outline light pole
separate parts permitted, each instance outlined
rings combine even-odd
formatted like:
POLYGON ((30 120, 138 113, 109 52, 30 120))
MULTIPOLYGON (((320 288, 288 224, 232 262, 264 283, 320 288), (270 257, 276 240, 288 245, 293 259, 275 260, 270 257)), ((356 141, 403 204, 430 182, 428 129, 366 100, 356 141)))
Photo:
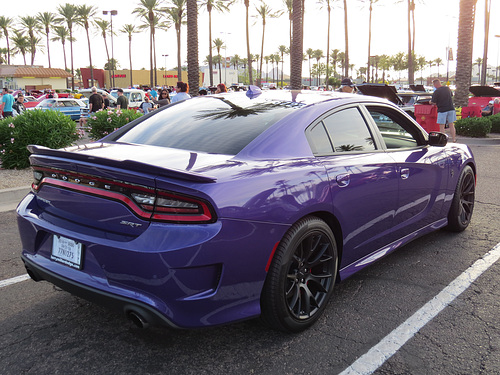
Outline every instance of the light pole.
POLYGON ((227 37, 228 33, 229 35, 232 33, 226 32, 220 32, 220 33, 225 35, 224 42, 225 55, 224 68, 224 77, 225 75, 224 83, 227 87, 227 37))
POLYGON ((164 79, 165 83, 165 86, 167 86, 167 82, 166 67, 166 58, 170 55, 166 54, 162 54, 162 55, 164 58, 165 63, 164 68, 164 75, 165 81, 164 79))
POLYGON ((111 41, 111 48, 112 52, 111 63, 112 79, 109 83, 114 87, 115 87, 115 83, 114 64, 115 66, 114 57, 113 34, 113 27, 112 16, 116 15, 118 14, 117 10, 113 10, 109 11, 104 10, 102 15, 107 15, 109 12, 110 16, 110 21, 111 41))

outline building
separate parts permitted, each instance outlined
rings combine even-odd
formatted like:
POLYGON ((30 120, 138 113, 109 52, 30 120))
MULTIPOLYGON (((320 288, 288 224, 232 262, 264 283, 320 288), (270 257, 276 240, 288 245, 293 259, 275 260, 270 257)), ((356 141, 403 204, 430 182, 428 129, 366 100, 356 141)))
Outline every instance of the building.
POLYGON ((67 90, 67 79, 71 77, 71 74, 62 69, 54 68, 44 68, 40 66, 14 65, 0 65, 0 87, 6 87, 10 89, 23 89, 28 91, 35 89, 40 90, 42 89, 67 90))

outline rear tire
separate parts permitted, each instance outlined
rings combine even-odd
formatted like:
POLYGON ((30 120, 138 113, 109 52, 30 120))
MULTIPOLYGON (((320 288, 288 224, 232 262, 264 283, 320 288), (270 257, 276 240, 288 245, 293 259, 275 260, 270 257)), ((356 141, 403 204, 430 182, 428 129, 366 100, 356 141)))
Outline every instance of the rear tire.
POLYGON ((448 224, 446 229, 450 231, 459 232, 465 230, 468 226, 471 220, 474 206, 475 192, 475 176, 471 166, 466 166, 463 170, 459 178, 448 215, 448 224))
POLYGON ((279 330, 287 332, 299 332, 313 325, 322 314, 331 296, 336 279, 338 264, 337 248, 335 238, 329 226, 323 221, 315 217, 305 217, 293 225, 281 241, 276 251, 265 282, 261 299, 262 319, 273 328, 279 330))

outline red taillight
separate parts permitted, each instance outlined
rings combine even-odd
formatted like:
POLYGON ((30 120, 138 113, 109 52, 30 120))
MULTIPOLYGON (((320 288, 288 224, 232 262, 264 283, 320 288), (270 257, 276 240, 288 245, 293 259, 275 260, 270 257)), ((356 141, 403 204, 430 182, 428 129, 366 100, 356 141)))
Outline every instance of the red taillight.
POLYGON ((81 174, 60 170, 44 168, 35 168, 32 188, 35 193, 45 184, 76 191, 86 194, 98 196, 118 201, 125 205, 138 216, 144 219, 182 223, 207 223, 214 222, 216 218, 208 202, 194 197, 123 182, 99 178, 95 176, 81 174))

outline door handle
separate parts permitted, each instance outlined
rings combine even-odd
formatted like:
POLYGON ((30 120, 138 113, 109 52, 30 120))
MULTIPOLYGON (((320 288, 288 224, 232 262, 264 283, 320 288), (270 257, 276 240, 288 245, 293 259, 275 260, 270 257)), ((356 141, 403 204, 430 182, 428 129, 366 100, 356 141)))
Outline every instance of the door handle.
POLYGON ((401 178, 404 179, 408 179, 410 175, 410 171, 409 168, 401 168, 400 173, 401 178))
POLYGON ((350 181, 350 174, 341 174, 336 176, 336 181, 339 187, 346 187, 349 185, 350 181))

